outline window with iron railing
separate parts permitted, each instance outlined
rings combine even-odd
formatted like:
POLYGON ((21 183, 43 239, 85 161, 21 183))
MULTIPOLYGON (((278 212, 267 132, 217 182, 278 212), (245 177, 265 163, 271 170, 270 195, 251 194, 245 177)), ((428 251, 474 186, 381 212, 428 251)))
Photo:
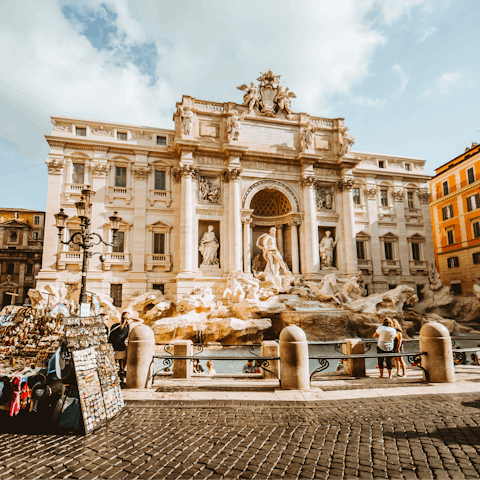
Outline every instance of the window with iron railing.
POLYGON ((454 184, 449 186, 447 181, 443 182, 442 183, 440 188, 440 184, 437 184, 436 189, 436 193, 433 199, 434 200, 441 198, 444 196, 461 189, 480 180, 480 174, 476 174, 472 171, 469 175, 467 172, 467 179, 458 184, 454 184), (446 190, 444 185, 447 184, 446 190))

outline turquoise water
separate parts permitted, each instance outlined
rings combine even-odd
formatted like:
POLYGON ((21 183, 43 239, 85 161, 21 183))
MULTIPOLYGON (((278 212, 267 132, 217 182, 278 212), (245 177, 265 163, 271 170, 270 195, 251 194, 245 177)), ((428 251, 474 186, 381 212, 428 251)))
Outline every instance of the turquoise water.
MULTIPOLYGON (((250 354, 249 346, 243 346, 242 345, 229 347, 204 347, 204 350, 196 355, 206 372, 206 361, 212 357, 213 367, 218 374, 241 374, 243 366, 247 363, 246 360, 239 361, 231 360, 215 360, 215 356, 247 357, 255 361, 255 355, 250 354)), ((333 344, 321 345, 313 344, 309 344, 309 356, 330 355, 339 353, 335 349, 333 344)), ((480 344, 480 338, 469 338, 467 336, 460 338, 456 337, 454 347, 467 348, 473 348, 480 344)), ((404 342, 404 353, 419 352, 419 347, 418 340, 404 342)), ((338 360, 329 360, 330 366, 323 372, 335 372, 338 364, 338 360)), ((374 369, 377 365, 377 359, 366 359, 366 369, 374 369)), ((309 366, 310 373, 319 367, 318 360, 310 359, 309 366)), ((254 353, 258 356, 262 355, 260 345, 254 347, 254 353)), ((367 353, 376 353, 376 343, 371 343, 371 348, 367 353)), ((162 368, 162 360, 156 359, 155 362, 156 369, 162 368)), ((468 353, 467 358, 468 363, 470 364, 470 357, 468 353)), ((197 353, 196 349, 193 354, 197 353)))

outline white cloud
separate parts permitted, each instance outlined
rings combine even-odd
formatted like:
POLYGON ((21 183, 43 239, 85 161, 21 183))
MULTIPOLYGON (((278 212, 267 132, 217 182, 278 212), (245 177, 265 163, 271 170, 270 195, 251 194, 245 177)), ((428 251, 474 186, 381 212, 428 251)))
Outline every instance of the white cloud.
POLYGON ((438 77, 434 84, 434 86, 427 89, 421 94, 421 98, 437 95, 446 95, 450 93, 453 87, 461 81, 464 81, 464 76, 459 72, 451 72, 447 73, 444 73, 438 77))
POLYGON ((431 9, 437 0, 376 0, 376 5, 379 9, 383 18, 383 21, 388 25, 390 25, 404 15, 410 15, 412 10, 415 8, 422 8, 423 10, 427 10, 431 9))
POLYGON ((379 108, 385 106, 387 100, 385 99, 372 98, 363 96, 358 96, 353 99, 355 104, 363 106, 379 108))
POLYGON ((421 43, 427 39, 428 38, 435 34, 438 30, 436 27, 428 27, 422 31, 422 33, 417 42, 417 43, 421 43))
POLYGON ((395 93, 398 94, 403 93, 409 81, 409 77, 406 74, 402 66, 398 64, 395 64, 392 68, 393 72, 399 75, 400 79, 400 86, 395 93))

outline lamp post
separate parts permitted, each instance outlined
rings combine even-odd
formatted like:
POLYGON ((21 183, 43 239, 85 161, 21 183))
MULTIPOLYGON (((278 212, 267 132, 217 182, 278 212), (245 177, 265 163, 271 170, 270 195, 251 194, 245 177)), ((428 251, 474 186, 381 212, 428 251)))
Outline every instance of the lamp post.
POLYGON ((89 249, 101 243, 107 246, 113 246, 122 219, 118 216, 116 210, 113 216, 109 217, 112 227, 112 243, 106 243, 98 233, 90 233, 92 202, 95 192, 88 187, 82 191, 82 196, 80 201, 75 204, 77 211, 77 215, 81 222, 81 232, 74 232, 66 242, 61 239, 63 230, 66 226, 67 216, 62 208, 59 213, 54 215, 56 219, 56 223, 60 243, 67 245, 79 245, 83 250, 80 304, 87 304, 86 282, 86 278, 88 267, 88 259, 96 254, 100 255, 100 261, 105 262, 105 255, 99 252, 91 253, 89 249))

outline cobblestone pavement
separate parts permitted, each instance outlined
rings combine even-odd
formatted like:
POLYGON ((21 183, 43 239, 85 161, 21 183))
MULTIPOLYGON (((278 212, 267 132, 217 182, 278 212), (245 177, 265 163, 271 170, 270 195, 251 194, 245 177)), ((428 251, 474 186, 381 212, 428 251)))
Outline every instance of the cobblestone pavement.
POLYGON ((254 402, 250 401, 194 402, 167 401, 161 402, 128 402, 123 412, 106 426, 88 436, 0 434, 0 478, 116 478, 120 479, 177 478, 215 479, 246 478, 262 479, 271 478, 422 478, 480 478, 480 394, 461 394, 315 402, 254 402))

